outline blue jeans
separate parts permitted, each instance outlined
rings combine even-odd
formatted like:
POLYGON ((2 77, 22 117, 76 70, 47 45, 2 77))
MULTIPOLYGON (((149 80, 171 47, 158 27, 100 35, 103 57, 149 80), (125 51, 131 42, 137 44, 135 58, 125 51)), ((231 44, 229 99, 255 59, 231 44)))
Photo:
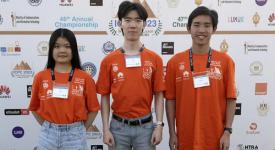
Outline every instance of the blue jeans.
POLYGON ((86 141, 86 130, 84 126, 83 122, 77 122, 70 124, 60 125, 52 123, 47 122, 49 121, 44 121, 43 125, 42 125, 38 143, 37 150, 86 150, 88 149, 86 141))
POLYGON ((152 121, 144 124, 143 125, 131 126, 116 120, 112 118, 110 125, 110 130, 114 138, 115 142, 115 147, 107 147, 111 150, 155 150, 156 148, 155 146, 151 144, 151 139, 154 128, 153 122, 152 121))

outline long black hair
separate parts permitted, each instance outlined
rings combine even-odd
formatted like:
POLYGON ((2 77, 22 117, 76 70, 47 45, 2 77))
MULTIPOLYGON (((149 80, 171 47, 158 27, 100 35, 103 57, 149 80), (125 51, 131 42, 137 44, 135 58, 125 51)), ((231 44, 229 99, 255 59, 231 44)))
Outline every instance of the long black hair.
POLYGON ((49 42, 49 46, 48 59, 47 63, 46 68, 52 68, 52 70, 55 66, 55 61, 53 57, 53 50, 57 40, 60 37, 67 39, 70 44, 71 48, 72 54, 71 64, 73 68, 76 68, 81 69, 81 65, 80 58, 79 56, 77 43, 76 38, 73 32, 68 29, 62 28, 58 28, 60 29, 55 30, 51 35, 49 42))

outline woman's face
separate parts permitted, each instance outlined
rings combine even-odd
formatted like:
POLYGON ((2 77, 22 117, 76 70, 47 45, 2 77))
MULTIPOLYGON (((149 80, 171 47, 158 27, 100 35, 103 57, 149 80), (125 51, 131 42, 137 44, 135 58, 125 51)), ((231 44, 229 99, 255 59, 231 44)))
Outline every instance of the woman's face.
POLYGON ((53 49, 53 57, 55 61, 55 64, 71 64, 72 56, 72 51, 71 46, 69 42, 66 38, 62 37, 59 37, 56 41, 56 42, 53 49))

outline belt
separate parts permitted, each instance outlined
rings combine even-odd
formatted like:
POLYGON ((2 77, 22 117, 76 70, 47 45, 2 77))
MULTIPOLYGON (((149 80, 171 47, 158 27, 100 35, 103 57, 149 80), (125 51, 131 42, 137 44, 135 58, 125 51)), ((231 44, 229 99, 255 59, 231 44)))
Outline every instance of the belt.
POLYGON ((113 119, 118 120, 116 121, 122 122, 131 126, 136 126, 144 124, 152 121, 152 115, 149 116, 145 118, 138 119, 132 120, 124 119, 114 114, 113 115, 113 119))

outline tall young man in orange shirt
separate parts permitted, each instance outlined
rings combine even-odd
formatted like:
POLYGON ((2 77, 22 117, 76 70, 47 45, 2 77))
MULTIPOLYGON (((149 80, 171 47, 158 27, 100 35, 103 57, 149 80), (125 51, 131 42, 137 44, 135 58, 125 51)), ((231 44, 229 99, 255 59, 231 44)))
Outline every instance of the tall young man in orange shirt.
POLYGON ((190 15, 188 21, 187 29, 192 38, 192 48, 177 54, 170 59, 167 65, 166 84, 166 111, 168 120, 170 137, 169 144, 171 150, 228 150, 230 142, 230 135, 232 132, 232 124, 234 116, 236 95, 235 80, 235 70, 233 60, 226 54, 210 48, 210 41, 211 35, 217 30, 218 16, 217 11, 215 11, 202 6, 195 9, 190 15), (176 130, 175 127, 175 121, 176 123, 176 130))
POLYGON ((116 150, 154 150, 157 144, 159 144, 162 139, 163 113, 163 91, 165 90, 165 86, 163 74, 163 66, 162 59, 158 55, 144 47, 140 40, 140 37, 146 25, 146 20, 148 15, 144 7, 138 3, 125 1, 120 4, 119 9, 117 14, 119 19, 121 29, 124 36, 124 42, 122 47, 116 50, 104 58, 101 64, 99 76, 97 83, 97 91, 101 96, 101 101, 102 109, 101 109, 103 125, 104 143, 108 145, 109 149, 116 150), (151 106, 153 95, 155 95, 155 105, 157 125, 154 127, 152 120, 151 106), (113 101, 112 104, 112 119, 109 128, 110 100, 110 94, 112 94, 113 101))

